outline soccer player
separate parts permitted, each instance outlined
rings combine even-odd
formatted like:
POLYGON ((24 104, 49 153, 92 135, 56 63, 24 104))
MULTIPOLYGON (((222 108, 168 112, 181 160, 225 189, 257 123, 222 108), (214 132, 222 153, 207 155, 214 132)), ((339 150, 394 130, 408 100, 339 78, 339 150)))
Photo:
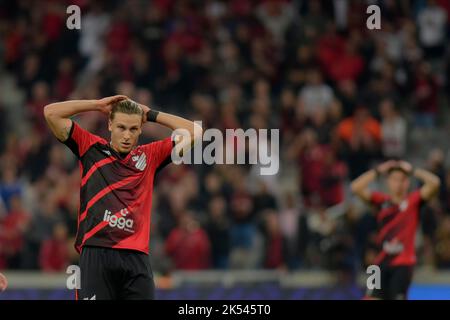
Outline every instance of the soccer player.
POLYGON ((151 109, 135 102, 122 95, 118 95, 97 100, 76 100, 49 104, 44 109, 44 115, 49 127, 58 140, 66 145, 75 155, 79 161, 81 175, 80 194, 80 204, 78 216, 78 227, 75 248, 80 254, 81 288, 76 291, 76 299, 154 299, 154 280, 148 256, 153 183, 155 173, 170 162, 172 150, 180 155, 197 141, 201 139, 202 131, 200 126, 180 117, 151 109), (70 119, 73 115, 89 111, 99 111, 109 116, 108 127, 111 133, 110 142, 89 132, 70 119), (145 121, 155 122, 173 129, 186 129, 191 137, 176 135, 148 144, 138 145, 138 139, 142 131, 142 126, 145 121))
POLYGON ((353 181, 351 185, 352 192, 368 203, 372 204, 377 210, 376 218, 378 227, 376 239, 380 251, 374 263, 380 267, 381 275, 381 288, 368 291, 366 295, 367 299, 384 299, 388 300, 401 299, 407 299, 408 290, 412 280, 413 268, 416 262, 415 245, 415 237, 419 222, 419 210, 422 203, 431 199, 438 191, 440 184, 439 178, 426 170, 412 167, 408 162, 391 160, 380 164, 376 169, 368 171, 353 181), (386 177, 387 194, 379 192, 371 192, 368 187, 371 182, 382 176, 386 177), (420 180, 423 184, 420 189, 409 192, 412 176, 420 180))

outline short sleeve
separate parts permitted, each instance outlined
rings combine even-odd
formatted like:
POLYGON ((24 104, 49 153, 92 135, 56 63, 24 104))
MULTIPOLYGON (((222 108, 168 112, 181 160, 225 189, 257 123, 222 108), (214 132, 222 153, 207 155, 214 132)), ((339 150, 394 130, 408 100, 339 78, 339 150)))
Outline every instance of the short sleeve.
POLYGON ((382 205, 387 199, 388 201, 388 196, 380 192, 372 192, 371 196, 370 197, 370 203, 378 207, 382 205))
POLYGON ((166 165, 171 162, 171 154, 174 144, 171 137, 168 137, 162 140, 156 141, 146 145, 147 154, 151 160, 152 165, 156 170, 166 165))
POLYGON ((409 202, 413 205, 419 207, 422 203, 422 198, 420 193, 420 189, 419 189, 410 193, 409 198, 409 202))
POLYGON ((72 121, 72 126, 70 131, 69 136, 65 141, 60 141, 63 143, 79 158, 81 158, 91 146, 97 142, 104 140, 100 137, 91 133, 88 131, 80 127, 76 122, 72 121))

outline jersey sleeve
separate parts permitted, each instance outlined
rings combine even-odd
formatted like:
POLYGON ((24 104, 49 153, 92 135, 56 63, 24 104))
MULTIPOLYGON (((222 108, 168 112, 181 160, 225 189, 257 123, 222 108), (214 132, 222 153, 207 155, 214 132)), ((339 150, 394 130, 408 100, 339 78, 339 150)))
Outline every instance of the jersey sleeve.
POLYGON ((375 192, 377 191, 373 192, 372 193, 370 197, 370 203, 375 206, 378 207, 382 205, 382 203, 386 201, 387 200, 387 196, 384 194, 380 192, 375 192))
POLYGON ((414 191, 409 195, 409 199, 410 203, 417 207, 421 207, 420 206, 423 202, 420 192, 420 189, 414 191))
POLYGON ((72 124, 68 139, 60 142, 64 143, 78 158, 81 158, 92 145, 104 139, 99 137, 80 127, 76 122, 72 121, 72 124))
POLYGON ((170 136, 162 140, 156 141, 146 145, 146 150, 147 154, 151 160, 152 166, 157 170, 163 167, 171 162, 171 153, 175 143, 170 136))

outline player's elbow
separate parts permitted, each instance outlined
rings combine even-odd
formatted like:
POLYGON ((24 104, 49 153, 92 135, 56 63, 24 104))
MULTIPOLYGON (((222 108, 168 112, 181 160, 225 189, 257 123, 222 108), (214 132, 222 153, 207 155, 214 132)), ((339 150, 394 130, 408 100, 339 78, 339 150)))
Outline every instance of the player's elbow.
POLYGON ((45 119, 47 119, 47 120, 52 118, 53 116, 54 118, 54 109, 52 105, 50 104, 45 106, 43 111, 45 119))
POLYGON ((436 176, 429 182, 432 184, 433 188, 433 190, 437 192, 439 189, 441 185, 441 183, 440 179, 436 176))
POLYGON ((196 123, 194 123, 193 127, 193 131, 192 135, 193 139, 194 142, 199 141, 202 139, 203 135, 203 128, 199 125, 196 123))
POLYGON ((350 189, 352 194, 356 194, 358 193, 360 188, 358 186, 355 182, 352 182, 350 186, 350 189))

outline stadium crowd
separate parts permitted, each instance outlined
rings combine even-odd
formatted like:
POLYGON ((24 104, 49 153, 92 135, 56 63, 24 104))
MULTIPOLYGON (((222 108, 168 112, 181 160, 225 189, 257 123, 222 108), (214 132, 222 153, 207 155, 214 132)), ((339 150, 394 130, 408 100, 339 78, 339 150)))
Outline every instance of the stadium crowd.
MULTIPOLYGON (((416 138, 431 137, 437 129, 444 128, 449 100, 449 2, 444 0, 385 1, 193 0, 118 1, 60 0, 0 1, 0 88, 0 197, 0 269, 35 269, 59 271, 78 261, 73 247, 77 224, 80 173, 74 155, 51 135, 43 117, 43 107, 51 102, 72 99, 93 99, 116 94, 124 94, 141 103, 201 121, 204 129, 280 129, 280 170, 277 175, 260 176, 259 165, 169 165, 159 173, 155 184, 151 238, 151 257, 156 271, 215 269, 328 269, 351 274, 372 262, 375 254, 374 233, 377 223, 369 208, 353 199, 348 190, 349 181, 386 158, 412 159, 441 176, 442 186, 439 196, 422 210, 422 227, 418 242, 419 264, 442 268, 450 268, 450 171, 444 146, 415 146, 416 138), (381 30, 368 30, 366 8, 374 3, 381 7, 381 30), (81 30, 68 30, 66 7, 76 3, 81 9, 81 30), (427 147, 425 156, 418 152, 427 147)), ((108 138, 106 118, 102 114, 88 113, 75 118, 83 127, 103 137, 108 138)), ((169 136, 170 132, 155 124, 145 124, 141 143, 169 136)), ((249 145, 232 145, 239 152, 255 152, 249 145)))

